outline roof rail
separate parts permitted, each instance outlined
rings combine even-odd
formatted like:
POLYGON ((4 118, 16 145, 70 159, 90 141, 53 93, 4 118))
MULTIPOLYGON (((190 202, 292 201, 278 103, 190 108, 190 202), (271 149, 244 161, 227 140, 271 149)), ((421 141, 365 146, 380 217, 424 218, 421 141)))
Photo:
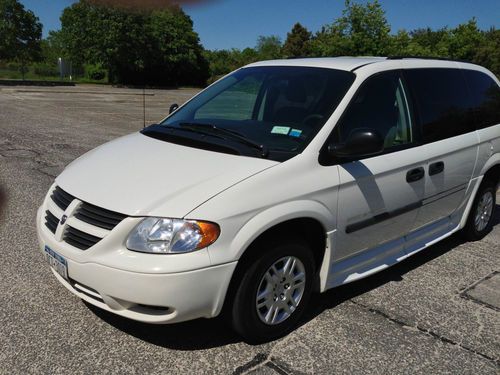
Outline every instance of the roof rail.
POLYGON ((446 61, 459 62, 467 63, 471 63, 472 62, 466 60, 460 59, 455 59, 443 57, 423 56, 419 56, 407 55, 405 56, 389 56, 388 55, 387 60, 392 60, 413 59, 434 60, 446 61))

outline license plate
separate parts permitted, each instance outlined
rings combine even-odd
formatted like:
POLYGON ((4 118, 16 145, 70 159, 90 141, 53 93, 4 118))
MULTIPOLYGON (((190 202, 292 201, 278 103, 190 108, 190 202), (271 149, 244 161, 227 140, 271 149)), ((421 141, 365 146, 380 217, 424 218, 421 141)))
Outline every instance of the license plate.
POLYGON ((61 256, 55 252, 47 246, 45 246, 45 252, 46 258, 50 266, 62 277, 66 279, 68 279, 67 265, 67 261, 61 256))

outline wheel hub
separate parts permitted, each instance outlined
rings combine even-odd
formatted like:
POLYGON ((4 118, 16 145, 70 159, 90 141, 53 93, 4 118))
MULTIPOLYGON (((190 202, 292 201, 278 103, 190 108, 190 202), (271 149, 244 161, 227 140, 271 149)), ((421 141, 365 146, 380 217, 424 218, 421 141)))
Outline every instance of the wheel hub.
POLYGON ((296 309, 301 299, 305 289, 305 268, 302 262, 296 257, 290 256, 279 259, 264 274, 259 285, 256 298, 256 305, 257 313, 261 321, 269 325, 279 324, 288 318, 296 309))

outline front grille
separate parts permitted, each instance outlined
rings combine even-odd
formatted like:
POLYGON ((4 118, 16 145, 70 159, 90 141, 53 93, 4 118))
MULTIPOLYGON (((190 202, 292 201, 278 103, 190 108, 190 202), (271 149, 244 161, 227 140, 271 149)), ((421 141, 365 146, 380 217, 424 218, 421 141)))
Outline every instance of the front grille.
POLYGON ((51 196, 52 199, 56 205, 64 211, 67 209, 70 204, 75 198, 58 187, 56 187, 51 196))
POLYGON ((63 236, 63 240, 69 244, 82 250, 86 250, 94 245, 99 242, 101 238, 88 234, 70 226, 68 226, 63 236))
POLYGON ((87 223, 104 229, 111 230, 123 220, 127 216, 125 215, 108 210, 83 202, 80 206, 75 215, 75 217, 82 221, 87 223))
POLYGON ((48 229, 53 233, 55 234, 58 224, 59 221, 56 216, 54 216, 51 212, 47 210, 45 213, 46 213, 45 220, 46 220, 45 224, 48 229))
MULTIPOLYGON (((65 212, 74 200, 79 203, 75 205, 76 211, 68 213, 67 223, 61 240, 78 249, 86 250, 98 243, 103 238, 122 221, 128 216, 95 206, 86 202, 81 201, 57 186, 52 192, 50 196, 55 205, 65 212), (89 230, 92 234, 86 232, 89 230)), ((54 235, 57 231, 61 213, 56 209, 54 205, 49 205, 49 209, 45 213, 45 225, 54 235)))

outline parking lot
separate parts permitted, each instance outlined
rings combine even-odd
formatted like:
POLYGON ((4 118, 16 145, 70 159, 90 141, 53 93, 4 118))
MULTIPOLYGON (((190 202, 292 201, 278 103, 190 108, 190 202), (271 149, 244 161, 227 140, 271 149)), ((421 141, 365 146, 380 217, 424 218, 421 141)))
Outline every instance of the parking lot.
MULTIPOLYGON (((459 236, 454 236, 379 274, 316 297, 300 327, 285 338, 263 345, 251 346, 241 341, 226 325, 222 319, 202 320, 166 326, 153 326, 130 321, 104 312, 82 302, 56 281, 38 248, 35 227, 36 211, 54 178, 70 162, 87 151, 118 136, 140 130, 143 125, 142 90, 98 86, 46 87, 0 86, 0 184, 7 196, 7 205, 0 222, 0 249, 2 256, 0 267, 0 374, 48 373, 52 374, 137 373, 297 374, 302 373, 329 374, 398 374, 421 373, 499 374, 500 370, 500 206, 496 206, 495 229, 483 241, 465 244, 459 236)), ((197 91, 192 89, 174 90, 146 90, 146 122, 150 124, 160 120, 173 102, 183 103, 197 91)))

